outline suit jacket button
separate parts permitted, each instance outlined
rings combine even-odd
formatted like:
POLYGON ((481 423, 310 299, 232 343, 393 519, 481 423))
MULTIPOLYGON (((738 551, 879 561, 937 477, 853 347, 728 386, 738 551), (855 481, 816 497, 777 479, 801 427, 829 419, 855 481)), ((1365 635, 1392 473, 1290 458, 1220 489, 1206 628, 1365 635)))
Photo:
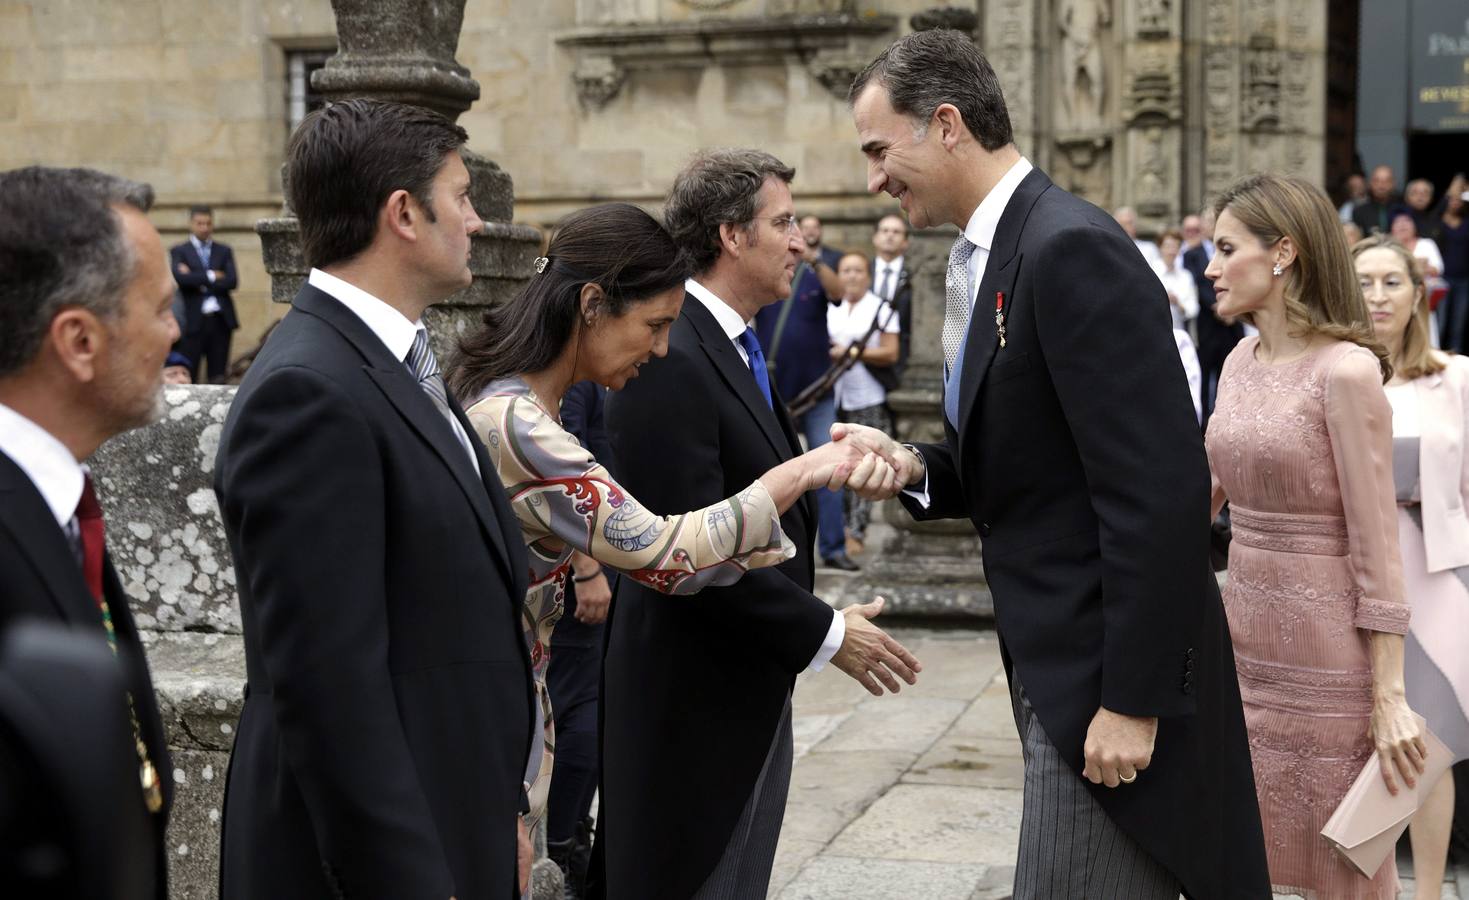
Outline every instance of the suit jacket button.
POLYGON ((1194 663, 1192 659, 1186 660, 1185 669, 1185 673, 1191 673, 1194 669, 1194 663))
POLYGON ((1191 694, 1193 689, 1191 683, 1185 682, 1187 683, 1183 684, 1181 689, 1183 694, 1187 695, 1191 694))
POLYGON ((1186 659, 1191 660, 1195 658, 1195 652, 1193 648, 1189 648, 1186 652, 1186 659))
POLYGON ((981 523, 978 530, 981 537, 989 537, 991 533, 991 526, 987 523, 981 523))

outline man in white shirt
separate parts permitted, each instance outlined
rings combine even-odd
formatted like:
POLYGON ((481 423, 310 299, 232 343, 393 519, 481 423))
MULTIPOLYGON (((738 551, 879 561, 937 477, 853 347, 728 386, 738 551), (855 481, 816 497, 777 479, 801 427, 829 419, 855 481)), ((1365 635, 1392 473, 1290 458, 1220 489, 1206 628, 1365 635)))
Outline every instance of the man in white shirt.
POLYGON ((943 334, 945 440, 902 448, 880 432, 854 425, 833 429, 898 461, 905 509, 919 519, 968 519, 979 533, 1025 759, 1025 792, 1014 895, 1019 900, 1061 897, 1156 900, 1269 896, 1270 882, 1228 626, 1208 561, 1209 475, 1200 430, 1162 309, 1165 293, 1128 236, 1106 213, 1060 189, 1019 154, 995 70, 967 34, 939 28, 907 35, 890 46, 854 80, 849 97, 871 189, 897 198, 915 228, 951 225, 961 230, 949 253, 943 334))
MULTIPOLYGON (((878 695, 913 679, 917 661, 869 620, 883 606, 880 599, 836 612, 813 594, 815 510, 809 494, 781 516, 781 526, 798 554, 781 566, 751 570, 733 585, 709 588, 676 602, 629 577, 619 585, 604 666, 603 788, 608 900, 672 897, 705 900, 763 900, 767 891, 789 785, 793 753, 790 698, 797 674, 831 663, 878 695)), ((801 450, 751 322, 758 310, 787 297, 803 248, 789 185, 796 172, 766 152, 734 149, 701 152, 677 177, 664 206, 664 224, 695 262, 679 319, 670 327, 667 356, 644 365, 638 378, 608 397, 604 420, 619 482, 654 514, 666 514, 718 501, 801 450)))
POLYGON ((875 227, 872 241, 876 255, 872 268, 871 275, 874 293, 892 305, 897 312, 899 350, 898 359, 893 368, 895 378, 900 380, 905 370, 911 346, 911 308, 912 286, 905 256, 910 240, 908 223, 900 214, 887 214, 879 219, 875 227))
POLYGON ((1114 210, 1113 217, 1132 241, 1144 258, 1155 270, 1161 265, 1162 259, 1158 245, 1150 240, 1138 238, 1136 212, 1131 206, 1124 206, 1114 210))
POLYGON ((470 236, 484 226, 473 207, 469 173, 459 153, 467 134, 446 118, 419 107, 351 99, 332 104, 304 119, 289 144, 287 185, 310 275, 249 370, 225 420, 215 467, 215 490, 237 572, 248 682, 226 787, 220 881, 222 898, 361 896, 502 900, 525 889, 531 849, 519 812, 526 811, 525 778, 535 727, 529 654, 520 623, 529 572, 520 528, 494 468, 439 371, 422 318, 429 305, 470 284, 470 236))
MULTIPOLYGON (((128 729, 98 751, 98 771, 85 774, 113 787, 104 771, 116 775, 123 789, 115 806, 109 790, 94 797, 106 834, 66 834, 45 852, 57 885, 65 885, 78 869, 103 870, 115 879, 100 896, 167 898, 165 834, 172 797, 172 767, 143 648, 126 596, 106 548, 103 510, 84 460, 112 436, 153 422, 162 414, 163 362, 179 332, 171 311, 173 289, 160 237, 145 215, 154 198, 151 187, 92 170, 33 167, 0 173, 0 632, 28 619, 60 624, 86 640, 111 646, 130 700, 118 696, 112 712, 128 729), (119 869, 118 847, 128 854, 119 869)), ((37 812, 27 835, 42 846, 58 837, 50 832, 64 791, 52 785, 51 808, 37 812)), ((8 878, 10 863, 34 848, 7 845, 5 889, 32 897, 26 886, 8 878)), ((14 800, 9 767, 0 763, 0 807, 14 800)), ((35 896, 69 895, 53 888, 35 896)), ((65 716, 66 709, 47 709, 48 716, 65 716)))

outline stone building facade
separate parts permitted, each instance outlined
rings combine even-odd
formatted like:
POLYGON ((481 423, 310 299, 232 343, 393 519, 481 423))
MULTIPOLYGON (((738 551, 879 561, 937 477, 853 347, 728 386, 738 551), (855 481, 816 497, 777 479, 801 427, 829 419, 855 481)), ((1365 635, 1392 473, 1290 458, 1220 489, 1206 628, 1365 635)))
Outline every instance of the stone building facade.
MULTIPOLYGON (((1022 151, 1064 185, 1104 206, 1135 205, 1145 229, 1174 219, 1242 172, 1271 168, 1327 181, 1329 23, 1342 4, 1318 0, 983 0, 936 10, 931 0, 469 0, 457 57, 482 85, 481 99, 461 119, 473 149, 499 163, 514 179, 517 221, 543 226, 582 204, 613 198, 655 205, 681 163, 699 146, 743 144, 767 148, 798 168, 797 202, 831 220, 833 244, 863 247, 869 223, 893 204, 866 194, 864 169, 843 97, 852 74, 887 42, 913 28, 914 16, 945 17, 972 29, 1000 72, 1022 151)), ((336 48, 330 0, 130 0, 0 0, 0 169, 34 162, 95 165, 152 182, 160 193, 154 219, 168 240, 182 240, 190 203, 214 204, 220 239, 235 245, 240 266, 241 350, 283 309, 272 303, 254 224, 280 211, 280 167, 290 126, 311 103, 309 75, 336 48)))

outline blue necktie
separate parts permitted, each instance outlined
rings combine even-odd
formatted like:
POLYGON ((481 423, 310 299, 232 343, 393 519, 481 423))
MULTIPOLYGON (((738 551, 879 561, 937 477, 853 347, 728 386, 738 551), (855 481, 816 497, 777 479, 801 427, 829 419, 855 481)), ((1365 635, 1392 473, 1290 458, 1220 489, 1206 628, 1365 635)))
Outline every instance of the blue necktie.
POLYGON ((766 362, 757 336, 752 328, 747 327, 738 339, 740 344, 745 350, 748 357, 751 370, 758 387, 769 405, 773 408, 773 403, 766 362))

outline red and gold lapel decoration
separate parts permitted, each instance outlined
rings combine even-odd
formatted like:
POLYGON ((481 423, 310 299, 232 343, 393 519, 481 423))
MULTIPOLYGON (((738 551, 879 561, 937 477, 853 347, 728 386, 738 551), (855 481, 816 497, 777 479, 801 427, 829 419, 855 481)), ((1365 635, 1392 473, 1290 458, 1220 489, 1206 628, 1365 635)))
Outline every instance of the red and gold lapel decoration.
POLYGON ((999 340, 999 345, 1002 349, 1006 344, 1005 314, 1004 305, 1004 293, 1001 291, 996 291, 995 322, 999 340))

